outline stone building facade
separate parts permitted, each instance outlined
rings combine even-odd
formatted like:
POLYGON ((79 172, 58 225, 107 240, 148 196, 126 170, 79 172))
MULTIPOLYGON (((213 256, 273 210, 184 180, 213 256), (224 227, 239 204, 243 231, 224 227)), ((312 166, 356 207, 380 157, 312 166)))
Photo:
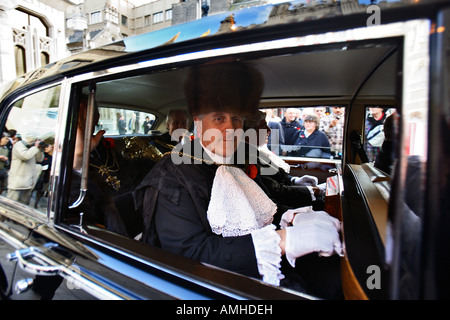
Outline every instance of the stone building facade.
POLYGON ((24 73, 35 69, 55 60, 63 58, 69 54, 65 42, 65 10, 74 3, 68 0, 50 1, 52 0, 2 0, 0 3, 0 83, 4 83, 17 77, 24 73))

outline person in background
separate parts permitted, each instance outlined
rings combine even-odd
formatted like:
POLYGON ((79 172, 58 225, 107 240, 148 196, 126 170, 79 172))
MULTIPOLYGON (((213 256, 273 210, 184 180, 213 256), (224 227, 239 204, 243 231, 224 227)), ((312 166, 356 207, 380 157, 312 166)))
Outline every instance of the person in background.
POLYGON ((132 113, 131 118, 129 121, 128 126, 128 128, 132 134, 138 133, 139 129, 138 121, 136 119, 136 114, 134 113, 132 113))
POLYGON ((277 114, 277 110, 279 109, 275 109, 271 108, 273 109, 263 109, 261 110, 267 114, 266 119, 267 123, 274 122, 279 122, 282 120, 277 114))
POLYGON ((153 124, 153 120, 152 119, 151 121, 149 116, 146 116, 143 125, 144 134, 148 134, 149 130, 150 131, 153 124))
POLYGON ((369 162, 374 162, 379 152, 381 146, 384 140, 384 122, 386 118, 386 113, 384 108, 378 107, 369 107, 369 113, 366 119, 365 126, 365 147, 364 145, 369 162))
POLYGON ((399 134, 396 134, 399 115, 395 112, 386 118, 384 125, 384 132, 385 138, 375 161, 374 166, 378 168, 391 176, 393 165, 394 159, 396 158, 395 149, 396 138, 399 134))
POLYGON ((329 139, 331 150, 331 155, 337 158, 340 158, 342 154, 343 141, 344 121, 344 114, 345 108, 338 106, 331 106, 331 113, 327 116, 320 118, 320 125, 319 130, 325 133, 329 139))
POLYGON ((190 137, 188 130, 187 132, 188 127, 189 119, 188 113, 184 110, 175 109, 168 112, 166 120, 166 126, 168 131, 160 136, 158 136, 151 140, 151 144, 154 146, 163 154, 172 150, 175 145, 183 141, 184 137, 190 137))
POLYGON ((314 110, 314 112, 318 117, 321 122, 322 118, 327 116, 327 108, 325 107, 315 107, 314 110))
POLYGON ((287 108, 285 112, 285 116, 283 119, 280 123, 283 129, 284 137, 285 141, 285 145, 294 145, 297 138, 298 133, 302 128, 302 124, 298 118, 297 119, 298 109, 294 108, 287 108))
POLYGON ((124 115, 120 114, 119 113, 118 126, 118 130, 120 135, 125 135, 126 133, 126 124, 124 115))
POLYGON ((11 165, 8 180, 8 189, 7 198, 21 202, 28 205, 30 203, 31 193, 37 180, 36 164, 42 161, 44 157, 43 148, 43 141, 34 137, 27 135, 22 140, 17 142, 13 145, 11 165))
POLYGON ((302 147, 299 150, 293 151, 288 155, 293 156, 303 156, 307 157, 330 158, 330 145, 329 141, 327 137, 324 133, 319 130, 319 125, 320 125, 318 117, 314 114, 307 114, 304 120, 304 130, 302 130, 297 134, 297 138, 294 144, 302 147))
POLYGON ((37 181, 36 185, 34 189, 36 191, 36 195, 34 207, 37 208, 40 200, 44 194, 48 191, 48 186, 50 179, 50 175, 52 160, 53 149, 53 145, 46 143, 44 146, 44 158, 40 165, 42 166, 42 170, 37 181))
POLYGON ((278 117, 274 117, 273 109, 262 109, 261 111, 265 113, 265 120, 268 127, 270 128, 269 132, 267 145, 268 149, 275 153, 277 155, 281 155, 281 150, 280 146, 285 144, 285 140, 283 128, 280 123, 281 119, 278 117))

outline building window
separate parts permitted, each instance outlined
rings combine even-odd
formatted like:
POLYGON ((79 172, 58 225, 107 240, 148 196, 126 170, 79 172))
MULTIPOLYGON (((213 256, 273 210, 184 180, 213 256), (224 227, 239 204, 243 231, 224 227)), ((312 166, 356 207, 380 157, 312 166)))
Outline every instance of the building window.
POLYGON ((154 23, 159 23, 163 22, 164 15, 163 17, 163 12, 156 12, 158 13, 153 14, 153 23, 156 24, 154 23))
POLYGON ((109 10, 105 10, 105 20, 110 21, 116 24, 118 24, 119 23, 118 12, 114 10, 110 9, 109 10))
POLYGON ((102 21, 101 16, 101 12, 99 11, 95 11, 97 12, 92 12, 90 18, 90 23, 93 24, 100 23, 102 21))
POLYGON ((144 20, 145 26, 151 25, 151 17, 152 16, 148 15, 144 17, 144 20))
POLYGON ((19 76, 20 76, 26 73, 26 60, 25 49, 21 46, 16 45, 15 47, 15 51, 16 71, 16 75, 19 76))
POLYGON ((44 52, 41 52, 40 56, 41 58, 41 66, 45 66, 46 65, 50 62, 50 58, 48 53, 44 52))
POLYGON ((172 9, 168 9, 170 10, 166 10, 165 13, 165 18, 166 22, 168 20, 172 20, 172 9))
POLYGON ((123 26, 127 26, 128 24, 128 20, 127 16, 123 15, 121 17, 121 22, 123 26))

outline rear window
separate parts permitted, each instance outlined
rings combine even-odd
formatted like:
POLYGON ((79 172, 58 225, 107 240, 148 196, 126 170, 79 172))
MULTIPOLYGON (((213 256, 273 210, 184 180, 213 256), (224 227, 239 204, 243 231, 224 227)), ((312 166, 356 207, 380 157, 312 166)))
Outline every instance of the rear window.
POLYGON ((106 130, 105 135, 120 135, 143 134, 149 134, 155 126, 157 117, 153 114, 148 112, 143 112, 127 109, 111 107, 99 107, 100 118, 96 128, 98 130, 106 130))
POLYGON ((345 107, 341 105, 325 106, 302 106, 278 108, 272 108, 260 109, 267 114, 266 121, 270 131, 268 138, 268 148, 277 155, 284 157, 299 157, 329 159, 342 159, 343 133, 345 122, 345 107))

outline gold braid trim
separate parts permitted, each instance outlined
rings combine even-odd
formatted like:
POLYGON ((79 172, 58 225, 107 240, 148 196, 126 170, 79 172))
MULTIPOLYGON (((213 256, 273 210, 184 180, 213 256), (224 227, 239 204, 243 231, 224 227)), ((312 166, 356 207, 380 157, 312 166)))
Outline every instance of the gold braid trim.
POLYGON ((164 156, 171 154, 177 155, 182 156, 180 157, 186 156, 194 160, 200 161, 209 164, 211 164, 222 165, 211 160, 208 160, 196 157, 186 153, 179 151, 169 151, 165 153, 164 152, 164 156))
POLYGON ((154 143, 155 142, 164 147, 168 149, 172 149, 176 146, 175 145, 167 143, 164 142, 158 139, 154 139, 154 143))

